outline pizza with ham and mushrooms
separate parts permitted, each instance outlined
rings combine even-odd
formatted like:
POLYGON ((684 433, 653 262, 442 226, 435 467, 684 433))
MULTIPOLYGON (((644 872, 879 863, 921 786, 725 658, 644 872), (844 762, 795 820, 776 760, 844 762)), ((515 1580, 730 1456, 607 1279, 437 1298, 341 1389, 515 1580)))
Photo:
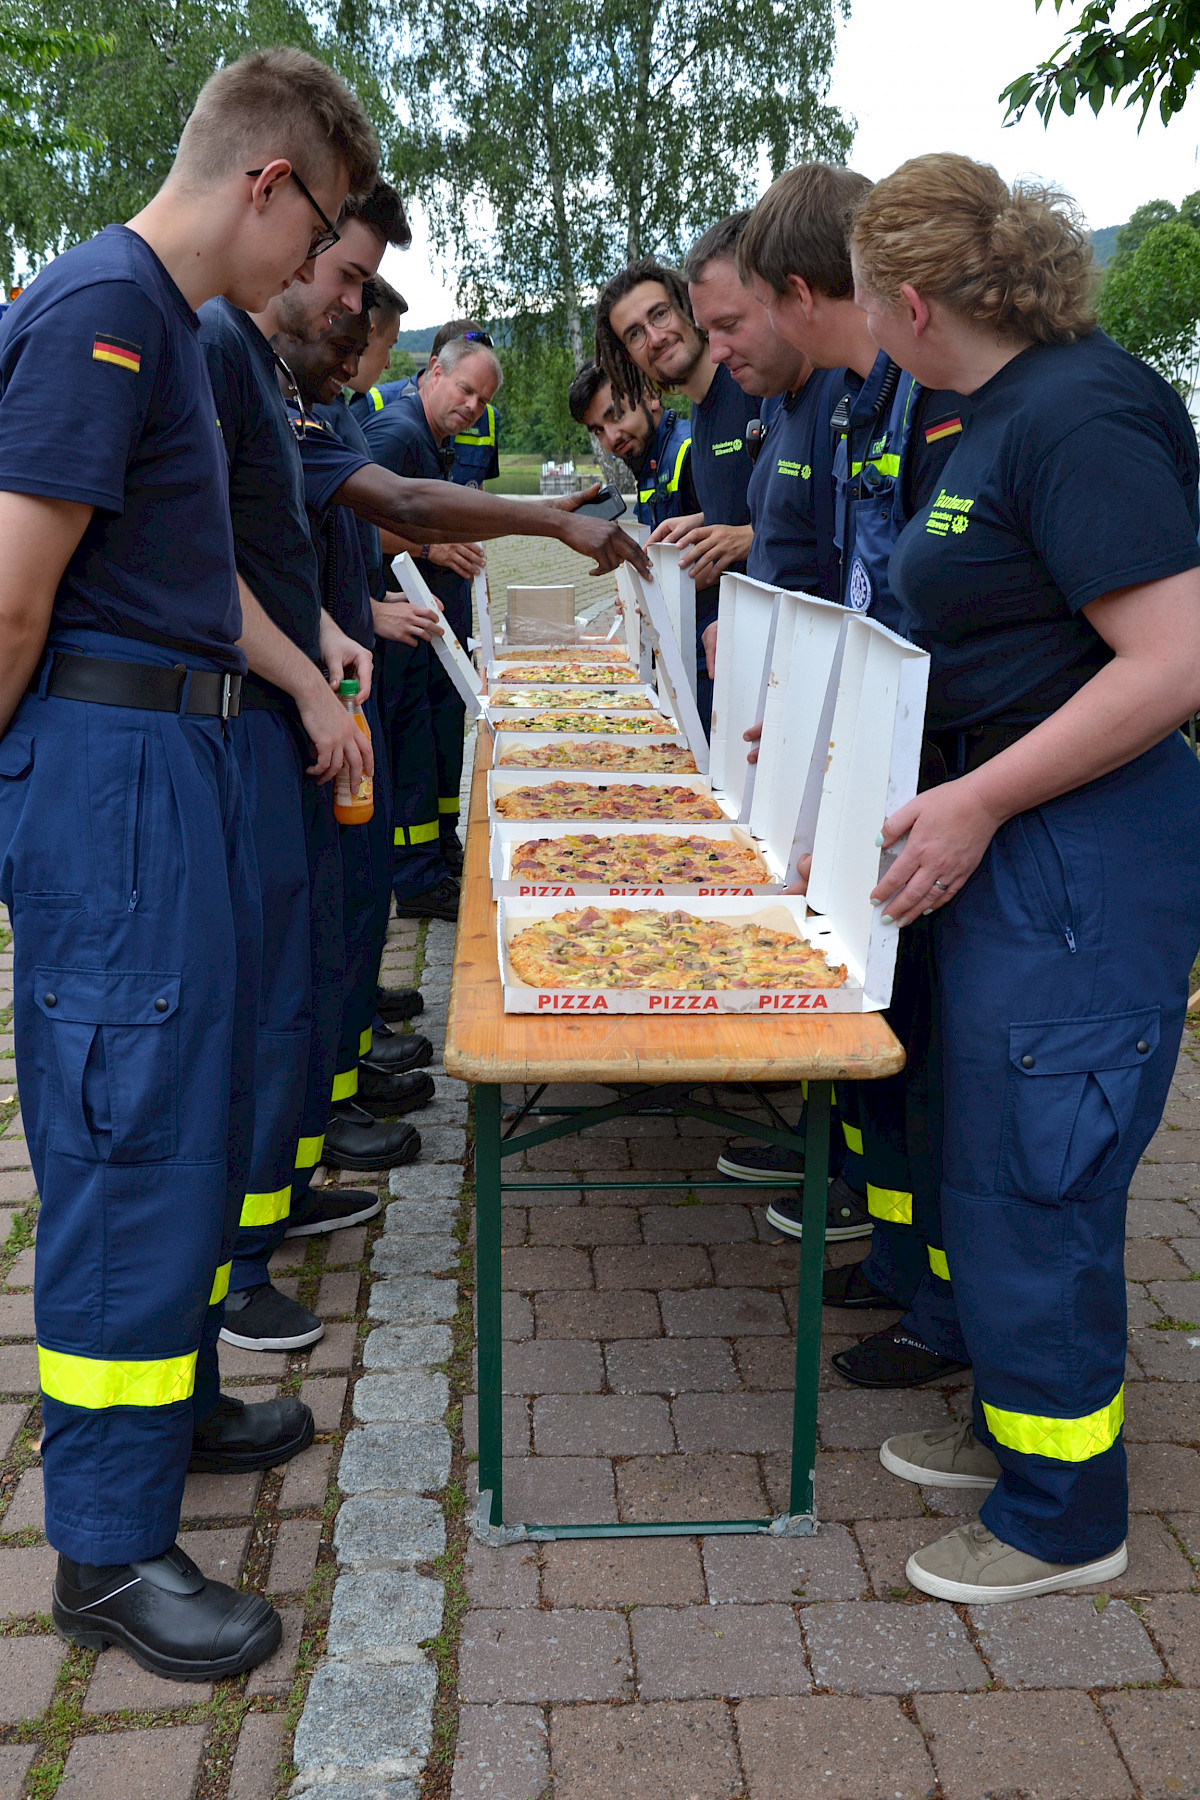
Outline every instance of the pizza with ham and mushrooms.
POLYGON ((575 711, 547 711, 504 717, 499 726, 503 731, 612 733, 658 736, 675 734, 676 728, 673 722, 658 713, 626 716, 616 713, 591 714, 575 711))
POLYGON ((498 816, 515 820, 562 819, 632 820, 721 820, 725 817, 713 796, 682 786, 651 786, 637 783, 598 785, 577 781, 560 781, 522 787, 496 797, 495 809, 498 816))
POLYGON ((612 739, 584 741, 570 740, 533 747, 526 750, 510 749, 501 756, 498 767, 512 766, 524 769, 569 769, 614 771, 622 773, 696 773, 696 762, 691 752, 682 746, 659 744, 627 744, 612 739))
POLYGON ((845 984, 846 966, 831 967, 822 952, 801 938, 756 924, 735 925, 696 917, 686 912, 589 908, 559 912, 515 933, 507 946, 513 972, 527 985, 541 989, 654 988, 675 990, 832 988, 845 984))
POLYGON ((716 884, 741 887, 770 882, 770 874, 757 852, 732 840, 674 836, 653 833, 604 836, 589 833, 531 840, 512 846, 510 877, 539 883, 564 881, 608 883, 640 887, 675 883, 716 884))
POLYGON ((617 690, 602 694, 595 688, 574 688, 565 686, 558 688, 491 689, 488 697, 492 707, 508 707, 528 709, 547 706, 591 705, 617 710, 636 712, 650 712, 655 710, 648 695, 617 690))
MULTIPOLYGON (((590 663, 578 660, 552 665, 553 680, 557 683, 583 682, 598 685, 629 684, 638 682, 638 672, 628 663, 590 663)), ((495 679, 501 684, 546 682, 551 676, 551 670, 544 664, 530 664, 522 662, 500 669, 495 679)))

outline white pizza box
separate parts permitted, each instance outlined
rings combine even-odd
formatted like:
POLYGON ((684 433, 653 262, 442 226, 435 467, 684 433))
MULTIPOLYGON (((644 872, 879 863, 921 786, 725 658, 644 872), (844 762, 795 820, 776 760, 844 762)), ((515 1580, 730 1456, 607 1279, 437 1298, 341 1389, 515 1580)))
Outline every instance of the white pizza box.
POLYGON ((660 695, 685 735, 701 772, 709 772, 709 742, 697 710, 693 677, 688 674, 694 663, 694 652, 684 657, 671 624, 666 601, 657 579, 646 579, 630 568, 625 583, 631 609, 638 614, 643 673, 647 646, 653 654, 654 667, 660 695))
POLYGON ((640 589, 636 585, 636 575, 631 564, 621 563, 615 573, 615 577, 622 627, 630 658, 638 668, 641 679, 646 683, 651 679, 653 671, 653 652, 648 639, 643 641, 639 600, 640 589))
POLYGON ((443 635, 431 639, 431 646, 463 701, 469 716, 479 718, 483 711, 481 699, 482 683, 470 659, 463 650, 411 556, 405 552, 393 559, 393 569, 407 599, 413 606, 433 612, 444 621, 443 635))
POLYGON ((821 949, 831 966, 847 965, 847 979, 840 987, 802 990, 760 989, 717 989, 706 991, 635 989, 542 990, 520 981, 509 962, 508 945, 512 937, 533 922, 566 910, 627 908, 631 902, 611 898, 579 902, 561 899, 501 898, 497 907, 498 952, 505 1012, 547 1014, 588 1013, 686 1015, 698 1019, 720 1013, 751 1013, 765 1017, 806 1014, 855 1013, 879 1009, 863 992, 862 976, 830 922, 809 915, 802 896, 779 896, 765 905, 761 897, 698 899, 682 904, 674 893, 669 897, 645 897, 632 903, 633 909, 684 910, 695 916, 730 923, 757 923, 772 929, 793 932, 821 949))
MULTIPOLYGON (((488 819, 498 821, 497 800, 520 789, 540 787, 563 781, 571 781, 599 788, 616 786, 639 785, 647 788, 666 787, 685 788, 692 792, 712 796, 712 789, 708 778, 697 774, 647 772, 642 773, 602 770, 571 771, 542 769, 525 771, 494 768, 487 772, 488 819)), ((664 830, 683 830, 702 821, 658 821, 664 830)), ((607 821, 559 820, 561 824, 571 823, 582 829, 598 829, 607 821)), ((527 826, 545 826, 554 820, 505 821, 523 824, 527 826)))
POLYGON ((763 719, 766 689, 778 612, 779 590, 741 574, 726 574, 721 577, 710 737, 711 750, 709 772, 715 787, 727 796, 736 816, 748 823, 756 778, 754 765, 747 764, 748 746, 743 732, 763 719))
POLYGON ((479 636, 479 661, 485 669, 495 656, 495 644, 490 602, 490 591, 485 569, 474 575, 472 585, 479 636))
POLYGON ((690 898, 770 895, 779 891, 778 884, 770 880, 738 884, 650 882, 641 886, 592 881, 551 881, 534 885, 526 876, 513 877, 510 867, 516 846, 530 841, 587 834, 610 837, 684 836, 718 842, 733 842, 741 849, 763 850, 743 827, 728 823, 698 821, 608 822, 587 820, 558 825, 548 821, 500 821, 491 825, 489 857, 493 898, 507 897, 594 898, 639 898, 648 896, 690 898))
MULTIPOLYGON (((566 734, 575 742, 610 742, 614 734, 603 729, 573 730, 569 733, 514 731, 504 731, 503 721, 497 721, 495 728, 493 766, 498 770, 503 766, 505 773, 520 773, 521 763, 503 764, 502 759, 509 751, 519 751, 561 742, 566 734)), ((618 733, 621 741, 642 744, 672 745, 687 749, 683 734, 677 732, 652 735, 618 733)), ((594 773, 620 778, 622 772, 613 770, 589 771, 557 767, 550 769, 533 767, 529 773, 552 779, 594 773)), ((605 715, 590 715, 599 718, 605 715)))
POLYGON ((685 674, 693 696, 697 692, 696 641, 696 592, 693 578, 688 571, 680 567, 681 545, 661 543, 648 546, 647 550, 659 588, 662 593, 675 642, 679 646, 685 674))

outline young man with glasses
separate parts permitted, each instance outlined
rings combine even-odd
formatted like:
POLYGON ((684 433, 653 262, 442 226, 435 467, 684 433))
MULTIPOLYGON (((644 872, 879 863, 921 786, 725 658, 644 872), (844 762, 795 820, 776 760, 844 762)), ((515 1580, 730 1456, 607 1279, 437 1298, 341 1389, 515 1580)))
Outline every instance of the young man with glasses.
POLYGON ((314 209, 291 176, 297 167, 326 217, 374 172, 378 144, 364 112, 337 76, 299 50, 263 51, 219 71, 200 92, 165 187, 136 217, 59 257, 6 313, 0 333, 0 894, 13 918, 16 1049, 23 1116, 41 1202, 35 1300, 43 1406, 46 1537, 59 1554, 51 1611, 59 1634, 93 1649, 119 1643, 147 1670, 196 1682, 241 1673, 280 1643, 280 1618, 262 1599, 207 1579, 175 1542, 186 1471, 268 1468, 312 1442, 312 1414, 296 1399, 247 1405, 217 1392, 216 1339, 250 1150, 261 928, 256 867, 232 736, 245 663, 226 468, 194 310, 216 293, 256 311, 288 281, 311 282, 314 209), (43 405, 46 358, 71 373, 53 410, 43 405))

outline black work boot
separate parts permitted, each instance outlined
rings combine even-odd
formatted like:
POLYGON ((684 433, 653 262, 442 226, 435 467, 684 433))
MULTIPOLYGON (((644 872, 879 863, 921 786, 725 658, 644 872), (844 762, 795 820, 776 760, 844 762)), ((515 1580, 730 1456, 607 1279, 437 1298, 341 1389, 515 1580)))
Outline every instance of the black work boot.
POLYGON ((308 1406, 295 1397, 248 1403, 222 1392, 213 1415, 195 1428, 189 1470, 199 1472, 243 1473, 261 1470, 283 1464, 312 1444, 315 1433, 313 1414, 308 1406))
POLYGON ((446 876, 435 885, 408 899, 396 901, 396 917, 401 918, 435 918, 454 923, 457 919, 460 894, 459 880, 446 876))
POLYGON ((379 986, 376 993, 376 1006, 379 1017, 389 1023, 404 1021, 421 1013, 424 1008, 424 1000, 419 990, 406 988, 386 988, 379 986))
POLYGON ((371 1048, 361 1060, 372 1068, 394 1073, 403 1073, 428 1066, 433 1061, 433 1048, 430 1040, 420 1034, 400 1035, 385 1025, 373 1029, 371 1048))
POLYGON ((258 1665, 278 1647, 283 1632, 279 1615, 263 1598, 206 1578, 178 1544, 158 1557, 122 1565, 98 1567, 59 1557, 52 1599, 52 1618, 57 1633, 66 1640, 97 1651, 116 1644, 126 1650, 141 1667, 166 1678, 200 1683, 236 1675, 258 1665))
POLYGON ((420 1137, 412 1127, 402 1122, 379 1122, 353 1100, 340 1102, 333 1110, 327 1125, 321 1161, 327 1166, 369 1171, 386 1170, 414 1160, 420 1150, 420 1137))
POLYGON ((354 1098, 357 1105, 376 1118, 393 1117, 425 1106, 434 1098, 436 1090, 432 1078, 418 1069, 407 1072, 395 1072, 364 1061, 358 1065, 358 1088, 354 1098))

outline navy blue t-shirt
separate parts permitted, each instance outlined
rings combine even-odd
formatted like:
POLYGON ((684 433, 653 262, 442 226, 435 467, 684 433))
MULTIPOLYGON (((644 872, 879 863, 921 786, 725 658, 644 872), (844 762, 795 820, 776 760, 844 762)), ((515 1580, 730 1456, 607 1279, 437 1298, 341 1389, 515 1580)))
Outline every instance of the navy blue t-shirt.
MULTIPOLYGON (((706 396, 692 407, 690 468, 697 499, 707 524, 744 525, 750 522, 747 492, 753 466, 746 445, 747 422, 759 416, 763 402, 742 392, 723 363, 718 365, 706 396)), ((697 633, 716 617, 719 584, 697 592, 697 633)), ((729 573, 744 572, 746 563, 741 560, 730 565, 729 573)))
POLYGON ((843 369, 814 371, 796 395, 788 395, 773 413, 748 486, 748 502, 754 537, 745 569, 748 575, 765 583, 837 602, 839 585, 837 560, 832 543, 833 502, 830 416, 844 389, 843 369))
MULTIPOLYGON (((273 350, 250 316, 220 297, 200 309, 201 335, 228 461, 228 493, 238 570, 273 623, 315 662, 319 661, 320 604, 317 565, 305 503, 304 475, 299 449, 279 387, 273 350)), ((251 674, 247 686, 254 701, 291 710, 292 700, 273 685, 251 674)))
MULTIPOLYGON (((447 479, 443 459, 428 422, 420 396, 414 388, 365 420, 364 431, 372 458, 401 478, 447 479)), ((421 573, 429 588, 442 602, 453 628, 464 644, 471 622, 471 583, 449 569, 423 558, 417 560, 421 573)))
POLYGON ((1154 372, 1098 330, 1077 344, 1028 347, 971 396, 968 415, 933 498, 905 528, 890 559, 889 580, 905 614, 907 635, 932 653, 927 721, 931 730, 961 729, 980 722, 1036 723, 1051 715, 1113 656, 1080 609, 1115 590, 1168 577, 1200 565, 1198 486, 1200 463, 1194 429, 1180 396, 1154 372))
POLYGON ((198 318, 148 244, 125 226, 112 226, 53 261, 7 311, 0 325, 0 489, 77 502, 96 509, 59 583, 50 629, 82 626, 210 659, 221 670, 244 672, 246 661, 236 646, 242 625, 226 496, 225 460, 198 336, 198 318))
MULTIPOLYGON (((342 395, 335 402, 314 407, 311 414, 327 423, 348 447, 359 455, 364 464, 373 460, 365 435, 342 395)), ((373 599, 382 600, 387 590, 379 530, 373 525, 356 515, 355 519, 366 567, 369 593, 373 599)))
POLYGON ((355 516, 346 506, 333 504, 333 497, 344 483, 370 460, 349 448, 326 422, 310 413, 306 418, 289 402, 288 415, 298 439, 304 474, 306 504, 317 561, 322 605, 343 631, 368 648, 373 648, 374 636, 366 569, 355 516))

